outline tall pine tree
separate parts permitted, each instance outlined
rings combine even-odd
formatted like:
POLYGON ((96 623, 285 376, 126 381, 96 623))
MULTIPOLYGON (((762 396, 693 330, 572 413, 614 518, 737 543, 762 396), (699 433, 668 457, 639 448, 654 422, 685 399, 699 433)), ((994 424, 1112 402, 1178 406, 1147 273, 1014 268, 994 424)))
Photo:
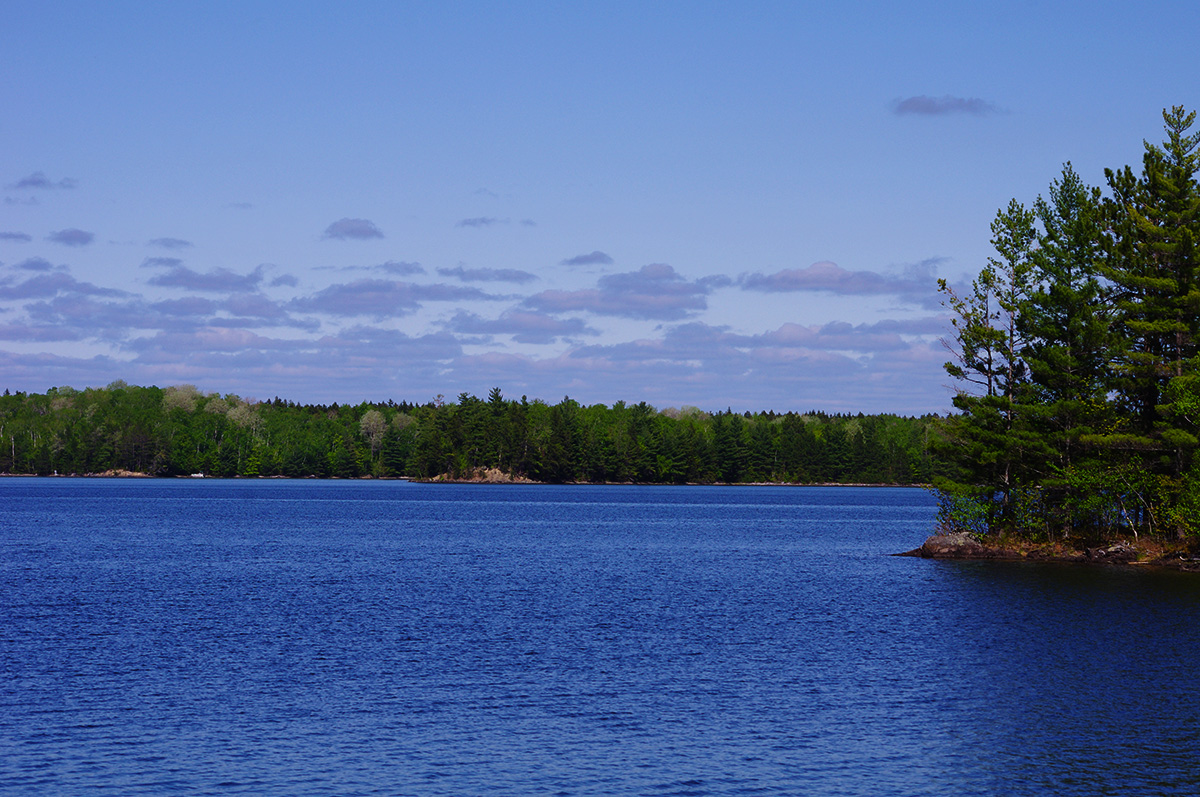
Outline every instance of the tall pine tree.
POLYGON ((1100 188, 1087 187, 1068 162, 1059 178, 1050 185, 1049 199, 1039 197, 1033 209, 1040 229, 1031 257, 1036 288, 1016 313, 1027 344, 1021 353, 1029 369, 1030 385, 1025 428, 1031 474, 1041 487, 1048 524, 1068 530, 1093 519, 1078 516, 1077 508, 1087 505, 1099 465, 1094 437, 1111 429, 1111 414, 1107 400, 1110 361, 1117 344, 1110 332, 1112 321, 1107 287, 1098 276, 1104 255, 1100 188))
POLYGON ((1177 476, 1186 469, 1197 443, 1194 425, 1180 423, 1170 408, 1170 382, 1187 376, 1200 349, 1200 260, 1196 242, 1200 235, 1200 188, 1195 177, 1200 166, 1200 133, 1187 134, 1197 115, 1178 106, 1163 112, 1167 138, 1162 147, 1146 143, 1141 175, 1135 177, 1129 166, 1119 172, 1106 172, 1113 196, 1110 207, 1112 233, 1109 267, 1106 273, 1117 289, 1115 298, 1126 346, 1118 365, 1117 391, 1134 422, 1131 446, 1153 454, 1152 470, 1177 476))

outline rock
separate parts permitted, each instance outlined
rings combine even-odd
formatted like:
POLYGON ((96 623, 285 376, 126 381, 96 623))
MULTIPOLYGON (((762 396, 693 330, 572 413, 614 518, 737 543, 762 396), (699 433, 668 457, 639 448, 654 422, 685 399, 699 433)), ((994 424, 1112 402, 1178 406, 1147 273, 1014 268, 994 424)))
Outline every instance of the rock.
POLYGON ((985 552, 984 547, 973 537, 967 533, 955 532, 955 533, 935 535, 927 538, 919 550, 920 556, 927 558, 980 558, 985 552))
POLYGON ((1153 559, 1148 558, 1152 555, 1135 541, 1123 540, 1092 548, 1075 548, 1063 543, 1035 545, 1027 543, 994 540, 989 537, 981 541, 968 533, 954 532, 930 536, 920 548, 894 555, 953 560, 1002 560, 1047 563, 1111 566, 1133 566, 1142 565, 1189 571, 1200 572, 1200 543, 1193 548, 1173 549, 1153 559))
POLYGON ((1126 563, 1136 561, 1138 557, 1138 550, 1128 542, 1123 541, 1105 548, 1087 549, 1086 554, 1087 558, 1094 561, 1117 563, 1126 563))

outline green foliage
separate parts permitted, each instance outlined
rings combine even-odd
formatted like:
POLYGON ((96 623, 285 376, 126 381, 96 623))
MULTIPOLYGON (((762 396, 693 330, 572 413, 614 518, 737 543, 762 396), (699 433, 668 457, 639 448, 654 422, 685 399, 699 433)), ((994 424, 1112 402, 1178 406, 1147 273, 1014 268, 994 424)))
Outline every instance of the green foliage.
POLYGON ((943 489, 936 492, 938 503, 937 525, 939 529, 948 532, 964 532, 982 538, 990 528, 990 516, 992 504, 988 497, 958 490, 943 489))
POLYGON ((934 417, 796 415, 707 413, 694 408, 658 411, 647 403, 583 406, 568 398, 552 406, 540 401, 508 400, 495 388, 485 402, 465 392, 454 402, 436 401, 425 404, 298 405, 288 401, 251 402, 232 395, 202 394, 189 384, 162 389, 121 384, 116 387, 80 391, 59 387, 42 394, 0 396, 0 473, 83 474, 125 469, 155 475, 268 476, 470 478, 487 469, 546 482, 710 483, 715 482, 845 482, 924 483, 942 468, 928 448, 934 417))
MULTIPOLYGON (((958 466, 941 484, 947 495, 974 497, 985 504, 987 530, 1030 537, 1194 534, 1200 494, 1194 486, 1195 452, 1200 443, 1200 261, 1195 242, 1200 235, 1200 134, 1187 133, 1196 116, 1177 107, 1163 113, 1167 139, 1161 147, 1147 144, 1140 175, 1129 168, 1106 172, 1110 194, 1085 185, 1069 164, 1029 212, 1014 200, 991 226, 998 254, 963 296, 941 283, 957 331, 947 372, 965 385, 953 401, 962 414, 946 421, 934 448, 958 466)), ((978 523, 974 514, 949 512, 946 522, 978 523)))

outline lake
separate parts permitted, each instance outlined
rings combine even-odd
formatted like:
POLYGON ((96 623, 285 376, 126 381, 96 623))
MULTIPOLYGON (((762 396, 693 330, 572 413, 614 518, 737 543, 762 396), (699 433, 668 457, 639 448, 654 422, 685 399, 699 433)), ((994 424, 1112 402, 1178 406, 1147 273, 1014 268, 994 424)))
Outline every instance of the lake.
POLYGON ((931 530, 936 507, 929 492, 901 488, 440 485, 393 482, 48 479, 7 478, 0 480, 0 787, 4 794, 421 795, 1193 795, 1200 792, 1200 576, 1183 573, 1043 564, 932 561, 888 556, 917 546, 931 530))

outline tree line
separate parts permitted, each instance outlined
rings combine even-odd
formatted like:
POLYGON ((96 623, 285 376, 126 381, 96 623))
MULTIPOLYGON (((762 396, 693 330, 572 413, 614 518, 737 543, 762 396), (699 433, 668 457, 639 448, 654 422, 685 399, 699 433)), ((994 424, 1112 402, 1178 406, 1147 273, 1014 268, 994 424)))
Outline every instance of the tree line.
POLYGON ((536 400, 505 398, 497 388, 484 400, 465 393, 452 402, 441 397, 426 403, 299 404, 278 398, 263 402, 199 391, 194 386, 142 387, 116 382, 104 388, 52 388, 44 394, 9 393, 0 397, 0 474, 91 474, 123 470, 159 476, 204 475, 223 477, 391 477, 471 479, 482 475, 544 482, 693 483, 927 483, 944 469, 931 451, 936 416, 852 415, 704 412, 694 407, 656 409, 646 403, 584 406, 568 398, 552 405, 536 400))
POLYGON ((1141 168, 1106 169, 1104 187, 1087 186, 1068 162, 1043 196, 1028 206, 1014 200, 998 212, 990 228, 996 254, 966 290, 956 291, 943 281, 940 285, 954 320, 953 359, 945 369, 962 384, 954 403, 959 412, 944 423, 940 451, 959 468, 957 477, 940 477, 943 522, 950 528, 1044 539, 1119 536, 1194 537, 1200 530, 1200 312, 1200 186, 1197 181, 1199 133, 1190 132, 1196 115, 1178 106, 1163 112, 1166 139, 1160 144, 1145 143, 1141 168))

